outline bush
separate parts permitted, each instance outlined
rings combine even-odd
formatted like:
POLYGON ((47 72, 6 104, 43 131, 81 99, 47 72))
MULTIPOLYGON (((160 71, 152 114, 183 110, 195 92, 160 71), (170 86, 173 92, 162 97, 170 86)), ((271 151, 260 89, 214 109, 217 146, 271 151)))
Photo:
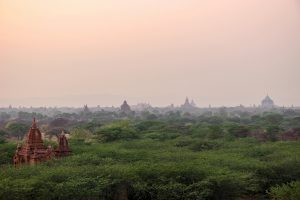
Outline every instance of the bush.
POLYGON ((26 124, 14 122, 10 122, 6 125, 6 129, 8 130, 10 136, 19 137, 23 137, 27 132, 30 127, 26 124))
POLYGON ((72 138, 72 139, 83 140, 91 139, 93 136, 92 132, 86 129, 80 128, 73 128, 70 132, 70 134, 72 138))
POLYGON ((208 135, 207 135, 209 139, 217 139, 222 137, 223 135, 223 129, 219 126, 215 125, 217 126, 210 126, 209 129, 208 135))
POLYGON ((96 130, 96 134, 97 134, 99 139, 103 141, 109 142, 119 140, 129 140, 138 138, 139 136, 137 132, 137 131, 133 125, 133 124, 128 121, 121 121, 119 122, 115 122, 111 124, 103 126, 104 127, 99 128, 96 130))
POLYGON ((10 143, 3 143, 1 144, 0 142, 0 165, 6 164, 10 164, 12 163, 12 159, 16 149, 16 144, 10 143))
POLYGON ((281 185, 282 186, 277 186, 271 187, 268 193, 271 198, 275 200, 299 200, 300 198, 300 181, 297 181, 293 182, 281 185))
POLYGON ((240 138, 246 137, 248 136, 250 131, 249 128, 243 125, 236 125, 236 124, 231 126, 228 128, 228 132, 230 136, 231 135, 235 137, 240 138))
POLYGON ((219 147, 221 145, 217 142, 211 141, 197 141, 193 143, 190 147, 191 150, 196 151, 202 151, 215 149, 219 147))
POLYGON ((174 133, 158 132, 152 132, 145 135, 146 138, 150 138, 154 140, 157 140, 162 141, 174 139, 180 136, 180 134, 178 133, 174 133))
POLYGON ((257 169, 256 174, 259 181, 262 189, 265 190, 275 185, 281 184, 289 182, 296 180, 300 180, 300 160, 288 158, 284 158, 286 159, 280 161, 278 160, 275 162, 270 162, 267 164, 262 168, 257 169))

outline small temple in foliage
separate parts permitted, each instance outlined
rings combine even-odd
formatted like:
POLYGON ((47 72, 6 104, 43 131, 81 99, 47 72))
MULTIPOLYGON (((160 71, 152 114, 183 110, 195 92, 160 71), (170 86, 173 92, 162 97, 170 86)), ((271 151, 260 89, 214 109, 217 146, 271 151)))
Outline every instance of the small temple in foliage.
POLYGON ((58 146, 54 151, 54 153, 56 157, 60 157, 67 156, 71 154, 71 150, 69 148, 67 137, 65 135, 63 131, 58 137, 58 146))
POLYGON ((54 150, 50 145, 46 147, 43 142, 42 138, 42 134, 37 126, 35 118, 34 117, 32 124, 32 125, 27 134, 25 139, 25 143, 21 146, 22 145, 18 144, 15 154, 13 158, 14 165, 16 166, 24 164, 28 164, 33 165, 44 161, 49 160, 53 157, 58 157, 67 156, 71 154, 71 150, 69 148, 67 139, 63 131, 58 137, 58 147, 54 150))
POLYGON ((120 109, 122 113, 129 114, 132 112, 131 109, 126 100, 125 100, 121 106, 120 109))

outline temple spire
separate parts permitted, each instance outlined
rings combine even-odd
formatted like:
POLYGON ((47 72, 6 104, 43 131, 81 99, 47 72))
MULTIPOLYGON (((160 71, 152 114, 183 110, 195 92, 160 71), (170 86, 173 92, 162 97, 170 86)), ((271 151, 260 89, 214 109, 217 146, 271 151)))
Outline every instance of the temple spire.
POLYGON ((120 108, 121 112, 121 113, 130 114, 132 112, 131 109, 126 100, 124 100, 124 101, 120 108))
POLYGON ((35 117, 34 116, 32 123, 32 128, 35 129, 37 128, 36 121, 35 117))
POLYGON ((63 134, 60 136, 59 147, 58 149, 54 150, 50 147, 46 147, 43 142, 42 136, 40 131, 37 126, 35 117, 34 119, 33 117, 32 124, 32 125, 27 134, 25 139, 25 143, 21 146, 22 145, 18 144, 17 147, 15 154, 13 158, 14 164, 16 166, 22 164, 35 164, 39 162, 48 160, 53 156, 65 156, 70 155, 71 151, 68 146, 68 142, 66 136, 63 134))
POLYGON ((190 104, 189 101, 188 97, 186 97, 185 102, 185 104, 190 104))

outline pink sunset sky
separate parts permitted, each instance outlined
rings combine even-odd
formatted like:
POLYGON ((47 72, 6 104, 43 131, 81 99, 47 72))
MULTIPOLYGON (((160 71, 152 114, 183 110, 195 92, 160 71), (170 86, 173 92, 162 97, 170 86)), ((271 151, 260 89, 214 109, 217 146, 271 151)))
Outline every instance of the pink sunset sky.
POLYGON ((20 106, 81 106, 86 103, 90 105, 120 105, 125 98, 132 104, 139 102, 149 102, 154 105, 162 106, 173 103, 177 105, 183 102, 186 96, 192 97, 199 106, 222 106, 259 104, 262 98, 268 93, 274 100, 277 105, 300 105, 300 0, 106 0, 0 0, 0 106, 20 106))

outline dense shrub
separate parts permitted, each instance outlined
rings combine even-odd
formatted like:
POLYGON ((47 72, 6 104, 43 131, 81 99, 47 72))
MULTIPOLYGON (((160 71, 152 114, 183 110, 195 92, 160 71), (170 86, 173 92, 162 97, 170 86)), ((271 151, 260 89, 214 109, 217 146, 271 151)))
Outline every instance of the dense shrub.
POLYGON ((138 133, 136 129, 130 121, 121 121, 119 122, 115 122, 111 124, 106 125, 96 130, 96 134, 97 134, 99 139, 103 141, 109 142, 119 140, 126 140, 135 139, 139 137, 138 133))
POLYGON ((147 138, 150 138, 156 140, 164 141, 167 140, 174 139, 180 136, 180 134, 176 133, 168 133, 154 132, 150 132, 152 133, 148 133, 144 136, 147 138))
POLYGON ((4 164, 11 164, 12 162, 12 158, 14 154, 16 147, 16 145, 12 143, 8 143, 2 142, 4 143, 0 143, 0 166, 4 164))
POLYGON ((5 127, 8 132, 10 136, 17 137, 21 138, 22 137, 26 134, 29 128, 29 125, 22 123, 14 122, 10 122, 6 124, 6 127, 5 127))
POLYGON ((246 137, 250 135, 250 131, 248 127, 244 125, 243 125, 236 124, 232 125, 227 128, 228 134, 233 136, 234 137, 241 138, 246 137))
POLYGON ((220 145, 220 143, 214 141, 210 141, 204 140, 205 141, 199 140, 201 141, 197 141, 193 143, 190 147, 191 150, 196 151, 202 151, 215 149, 219 147, 220 145))
POLYGON ((272 199, 277 200, 299 200, 300 198, 300 181, 297 181, 286 184, 285 184, 278 186, 272 186, 268 193, 272 199))
MULTIPOLYGON (((0 199, 57 199, 71 199, 78 200, 87 199, 112 200, 121 197, 128 197, 133 200, 152 200, 156 199, 193 200, 211 200, 252 199, 262 199, 269 194, 272 199, 298 199, 298 195, 300 175, 300 148, 299 141, 282 141, 272 140, 270 133, 278 133, 294 119, 266 113, 252 118, 245 113, 239 113, 243 118, 228 118, 226 109, 222 109, 219 116, 204 116, 197 118, 191 115, 183 117, 178 113, 169 113, 172 117, 162 117, 157 113, 158 119, 144 120, 140 119, 136 120, 132 119, 128 120, 109 122, 108 113, 97 112, 101 121, 81 122, 69 130, 71 137, 69 144, 72 150, 72 156, 59 159, 53 159, 35 166, 23 166, 16 169, 10 164, 17 144, 8 142, 0 144, 0 199), (264 141, 256 140, 251 134, 253 130, 268 135, 264 141)), ((95 113, 88 114, 96 117, 95 113)), ((110 117, 115 117, 112 112, 110 117)))

